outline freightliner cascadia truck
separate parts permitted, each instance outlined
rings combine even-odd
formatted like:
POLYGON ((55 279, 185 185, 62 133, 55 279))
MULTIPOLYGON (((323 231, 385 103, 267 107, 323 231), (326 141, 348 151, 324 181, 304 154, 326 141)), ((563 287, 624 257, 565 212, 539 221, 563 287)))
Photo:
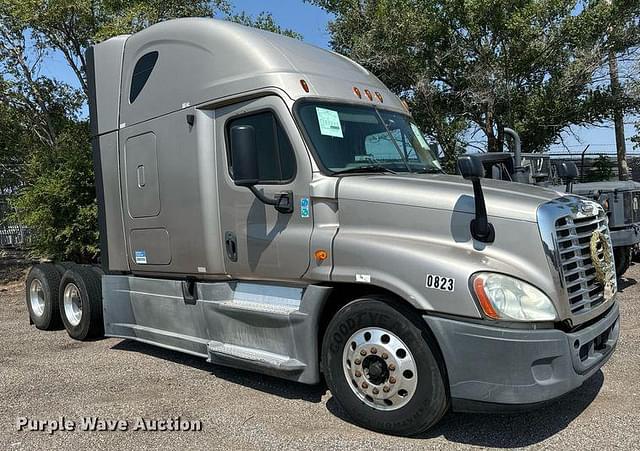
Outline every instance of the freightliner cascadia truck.
POLYGON ((482 157, 465 155, 457 162, 462 176, 445 175, 404 104, 373 75, 346 57, 286 37, 212 19, 179 19, 156 24, 134 35, 114 37, 90 48, 87 58, 101 248, 101 268, 69 263, 37 265, 28 276, 26 290, 31 321, 44 330, 61 320, 72 338, 81 340, 102 335, 131 339, 198 356, 211 362, 308 384, 324 382, 354 422, 374 430, 403 435, 417 434, 435 424, 450 409, 457 411, 527 408, 556 398, 580 386, 602 366, 613 353, 619 333, 615 270, 606 215, 599 204, 570 194, 522 184, 482 179, 482 157))

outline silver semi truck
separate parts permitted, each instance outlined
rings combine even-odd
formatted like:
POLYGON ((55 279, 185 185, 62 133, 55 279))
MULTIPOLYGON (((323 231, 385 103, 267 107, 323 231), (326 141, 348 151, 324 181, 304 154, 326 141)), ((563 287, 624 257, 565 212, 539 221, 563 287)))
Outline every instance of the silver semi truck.
POLYGON ((99 206, 102 270, 75 264, 35 266, 27 280, 27 304, 35 326, 48 329, 60 318, 73 339, 104 335, 132 339, 205 358, 212 362, 313 385, 324 379, 333 395, 356 423, 375 430, 402 435, 416 434, 435 424, 451 408, 458 411, 524 408, 552 400, 578 387, 604 364, 614 350, 619 332, 615 271, 606 217, 600 205, 586 199, 533 186, 482 179, 482 162, 475 156, 465 156, 458 162, 463 177, 445 175, 404 105, 376 77, 346 57, 285 37, 213 19, 180 19, 157 24, 131 36, 118 36, 94 46, 86 55, 91 89, 90 109, 99 206))

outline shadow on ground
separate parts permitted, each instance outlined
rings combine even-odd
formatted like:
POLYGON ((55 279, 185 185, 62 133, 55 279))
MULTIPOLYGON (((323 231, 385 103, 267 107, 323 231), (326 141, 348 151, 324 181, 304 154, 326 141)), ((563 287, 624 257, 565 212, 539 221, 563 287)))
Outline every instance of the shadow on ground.
POLYGON ((623 293, 625 289, 632 287, 638 283, 635 279, 626 277, 622 276, 624 277, 619 278, 617 282, 618 282, 618 291, 623 293))
MULTIPOLYGON (((562 398, 534 411, 506 415, 490 414, 468 414, 450 413, 436 426, 414 440, 427 439, 441 436, 451 442, 484 447, 511 448, 523 447, 539 443, 563 430, 589 406, 598 394, 604 382, 604 374, 599 371, 580 387, 562 398)), ((113 346, 115 350, 138 352, 208 372, 219 378, 273 395, 291 399, 300 399, 314 403, 320 402, 327 389, 324 384, 309 386, 255 373, 211 364, 200 358, 130 340, 125 340, 113 346)), ((334 398, 329 398, 326 407, 331 413, 344 421, 352 422, 334 398)))
POLYGON ((187 365, 198 370, 205 371, 221 379, 270 394, 290 399, 299 399, 314 403, 318 403, 326 392, 326 387, 322 384, 310 386, 240 369, 235 369, 209 363, 205 359, 131 340, 124 340, 113 346, 112 349, 119 350, 137 352, 183 365, 187 365))
MULTIPOLYGON (((558 400, 543 407, 532 411, 505 415, 495 414, 478 414, 448 413, 441 422, 425 433, 415 438, 415 440, 434 438, 441 436, 450 442, 483 447, 506 448, 516 448, 534 445, 543 441, 563 430, 588 407, 598 394, 603 384, 604 374, 599 370, 593 377, 586 381, 584 385, 558 400)), ((327 404, 327 408, 335 415, 347 421, 349 419, 336 401, 332 397, 327 404)))

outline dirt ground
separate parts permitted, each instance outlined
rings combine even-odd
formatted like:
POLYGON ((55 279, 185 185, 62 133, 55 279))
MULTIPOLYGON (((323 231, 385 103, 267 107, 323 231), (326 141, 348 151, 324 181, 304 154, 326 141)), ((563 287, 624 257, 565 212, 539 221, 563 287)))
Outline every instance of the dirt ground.
POLYGON ((410 439, 376 434, 353 425, 334 401, 324 386, 305 386, 247 372, 211 365, 200 359, 127 340, 105 339, 89 342, 72 341, 64 331, 42 332, 29 325, 24 296, 22 262, 6 262, 0 267, 0 448, 4 450, 31 449, 277 449, 465 449, 471 447, 576 449, 638 449, 640 445, 640 284, 640 265, 632 266, 621 284, 619 298, 622 315, 622 329, 618 349, 607 365, 584 385, 561 400, 537 411, 514 415, 448 414, 441 423, 422 437, 410 439), (178 417, 201 421, 202 431, 133 431, 89 432, 77 430, 49 433, 16 430, 20 416, 38 420, 55 420, 61 417, 79 423, 83 417, 130 421, 132 426, 136 418, 163 419, 178 417))

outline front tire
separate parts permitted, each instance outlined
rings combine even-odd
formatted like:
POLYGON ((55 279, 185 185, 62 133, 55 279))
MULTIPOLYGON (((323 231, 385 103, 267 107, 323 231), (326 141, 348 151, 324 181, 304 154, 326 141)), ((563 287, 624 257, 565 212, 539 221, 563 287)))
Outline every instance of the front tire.
POLYGON ((101 280, 99 275, 89 267, 75 265, 65 272, 60 282, 60 296, 59 311, 66 330, 71 337, 81 341, 102 336, 104 332, 102 305, 101 280))
POLYGON ((324 336, 322 350, 324 375, 329 388, 337 401, 357 424, 372 430, 399 435, 413 435, 423 432, 438 422, 446 412, 449 405, 442 368, 437 357, 437 346, 418 316, 411 310, 382 297, 369 297, 354 300, 338 311, 329 324, 324 336))
POLYGON ((618 247, 614 248, 614 257, 616 268, 616 274, 617 278, 622 277, 626 272, 631 264, 632 254, 632 247, 626 246, 628 247, 618 247))

